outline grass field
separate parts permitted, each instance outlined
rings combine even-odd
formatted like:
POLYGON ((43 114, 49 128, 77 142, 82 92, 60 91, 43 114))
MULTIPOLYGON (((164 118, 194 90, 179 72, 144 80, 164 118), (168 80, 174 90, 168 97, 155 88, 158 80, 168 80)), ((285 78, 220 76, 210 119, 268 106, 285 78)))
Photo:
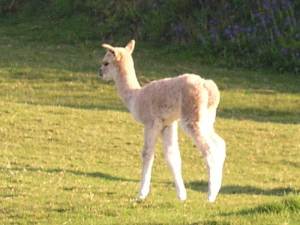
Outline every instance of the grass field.
POLYGON ((98 63, 104 52, 98 43, 91 43, 67 45, 35 41, 28 27, 27 34, 16 30, 11 26, 0 25, 0 224, 141 224, 240 225, 245 224, 296 225, 300 223, 300 77, 292 74, 280 74, 270 71, 250 71, 239 69, 227 69, 203 64, 203 60, 192 51, 170 48, 158 49, 138 42, 134 56, 138 76, 143 83, 163 77, 172 76, 185 72, 192 72, 215 80, 220 87, 222 96, 216 126, 218 131, 225 139, 228 147, 223 186, 217 202, 213 204, 207 203, 207 177, 203 161, 190 140, 181 131, 180 142, 183 164, 183 173, 188 193, 188 199, 184 204, 177 200, 171 176, 162 155, 161 144, 158 142, 153 172, 152 189, 149 198, 143 202, 133 201, 139 188, 140 168, 141 164, 140 151, 142 144, 142 127, 134 121, 119 100, 111 83, 106 83, 97 78, 98 63))

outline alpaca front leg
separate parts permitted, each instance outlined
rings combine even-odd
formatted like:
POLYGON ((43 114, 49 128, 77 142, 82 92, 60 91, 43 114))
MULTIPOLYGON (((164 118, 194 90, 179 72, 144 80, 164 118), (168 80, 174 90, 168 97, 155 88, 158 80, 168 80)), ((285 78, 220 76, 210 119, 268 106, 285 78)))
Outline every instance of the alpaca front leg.
POLYGON ((146 198, 149 193, 150 189, 151 175, 154 158, 154 149, 157 136, 159 132, 158 127, 153 125, 151 126, 146 126, 144 132, 144 147, 142 153, 142 174, 141 185, 139 193, 138 198, 142 200, 146 198))
POLYGON ((174 122, 174 123, 164 129, 162 134, 163 136, 163 140, 164 154, 169 167, 172 173, 174 179, 177 195, 178 198, 182 201, 186 200, 187 196, 186 191, 183 180, 181 170, 181 159, 178 142, 177 122, 174 122))
POLYGON ((154 149, 144 148, 142 155, 142 159, 143 163, 142 168, 142 177, 140 190, 138 198, 142 200, 146 198, 149 193, 150 189, 151 177, 152 168, 154 159, 154 149))

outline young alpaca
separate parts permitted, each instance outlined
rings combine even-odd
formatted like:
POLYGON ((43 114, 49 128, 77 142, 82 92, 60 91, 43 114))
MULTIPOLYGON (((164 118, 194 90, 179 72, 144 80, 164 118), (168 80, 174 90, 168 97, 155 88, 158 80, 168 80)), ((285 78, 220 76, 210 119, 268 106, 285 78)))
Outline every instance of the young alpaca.
POLYGON ((210 80, 204 80, 200 76, 192 74, 186 74, 173 78, 168 78, 151 82, 143 87, 141 87, 136 77, 132 55, 136 41, 132 40, 125 48, 119 47, 113 47, 107 44, 101 46, 108 50, 103 59, 100 74, 105 81, 114 80, 119 95, 124 103, 135 119, 144 125, 144 145, 142 153, 142 162, 143 160, 141 185, 138 199, 144 199, 148 195, 150 188, 151 173, 154 157, 154 148, 157 137, 162 133, 164 153, 167 162, 173 175, 178 198, 181 200, 186 200, 186 191, 182 177, 181 170, 181 158, 179 150, 177 132, 177 120, 181 119, 181 124, 188 135, 192 137, 197 147, 202 153, 205 159, 208 171, 209 181, 209 188, 208 201, 214 202, 221 187, 223 165, 225 158, 225 142, 214 130, 214 123, 216 115, 216 110, 219 103, 220 95, 219 91, 215 83, 210 80))

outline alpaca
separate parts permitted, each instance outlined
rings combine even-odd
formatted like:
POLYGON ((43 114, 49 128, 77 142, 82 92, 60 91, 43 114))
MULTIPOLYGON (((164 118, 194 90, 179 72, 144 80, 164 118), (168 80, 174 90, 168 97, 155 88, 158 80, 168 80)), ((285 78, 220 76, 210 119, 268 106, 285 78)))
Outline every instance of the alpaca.
POLYGON ((205 159, 208 172, 208 202, 214 202, 220 189, 222 180, 222 171, 226 153, 225 141, 214 131, 214 124, 217 108, 220 99, 220 95, 217 85, 211 80, 206 80, 195 74, 184 74, 174 78, 167 78, 151 82, 143 87, 140 86, 136 76, 132 55, 135 45, 135 41, 131 40, 125 47, 116 47, 106 44, 102 45, 107 51, 103 59, 99 74, 105 81, 114 80, 118 94, 127 108, 136 120, 144 125, 144 144, 142 152, 142 174, 140 190, 138 195, 138 199, 142 200, 146 198, 149 193, 150 189, 151 172, 154 159, 154 149, 157 138, 161 133, 163 142, 164 155, 174 178, 177 196, 182 201, 186 200, 187 195, 181 172, 181 158, 179 150, 177 128, 179 119, 184 130, 194 141, 197 148, 202 154, 205 159))

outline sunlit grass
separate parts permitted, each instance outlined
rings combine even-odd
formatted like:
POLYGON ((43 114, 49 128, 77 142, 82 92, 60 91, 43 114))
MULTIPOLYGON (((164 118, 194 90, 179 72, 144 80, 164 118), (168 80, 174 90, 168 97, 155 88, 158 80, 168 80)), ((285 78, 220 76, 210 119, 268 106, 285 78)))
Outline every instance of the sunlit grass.
POLYGON ((188 193, 188 200, 183 204, 177 200, 171 177, 161 152, 161 143, 157 145, 151 194, 145 202, 137 203, 134 199, 138 191, 140 174, 140 151, 143 141, 142 127, 133 120, 118 98, 112 84, 103 82, 97 78, 98 62, 103 53, 98 43, 81 46, 25 42, 10 34, 4 27, 0 27, 0 50, 0 181, 0 220, 2 224, 201 224, 209 225, 246 224, 299 224, 300 220, 299 208, 300 128, 300 78, 289 74, 273 74, 268 71, 259 71, 231 70, 203 65, 188 52, 175 52, 151 48, 146 45, 137 46, 135 56, 138 75, 144 82, 166 76, 170 76, 186 72, 193 72, 215 80, 221 88, 222 98, 216 126, 219 133, 225 138, 228 148, 223 187, 216 204, 207 204, 207 178, 204 163, 190 140, 181 131, 180 136, 180 144, 183 161, 183 173, 188 193))

